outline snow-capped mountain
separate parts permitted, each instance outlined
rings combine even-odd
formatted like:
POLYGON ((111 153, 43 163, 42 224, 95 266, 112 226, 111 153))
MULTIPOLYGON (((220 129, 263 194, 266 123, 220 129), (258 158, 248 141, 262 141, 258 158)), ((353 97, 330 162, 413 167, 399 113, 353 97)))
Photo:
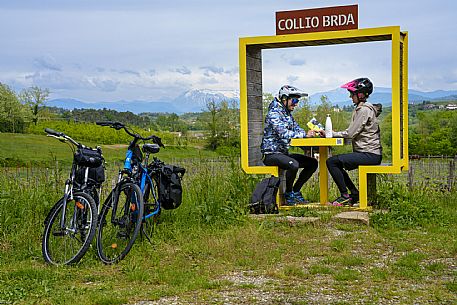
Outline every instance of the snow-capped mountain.
POLYGON ((177 105, 182 112, 199 112, 207 109, 206 108, 207 102, 213 101, 217 103, 222 101, 226 101, 230 103, 235 102, 238 107, 239 103, 239 91, 235 90, 221 90, 199 89, 194 89, 186 92, 175 98, 173 104, 177 105))

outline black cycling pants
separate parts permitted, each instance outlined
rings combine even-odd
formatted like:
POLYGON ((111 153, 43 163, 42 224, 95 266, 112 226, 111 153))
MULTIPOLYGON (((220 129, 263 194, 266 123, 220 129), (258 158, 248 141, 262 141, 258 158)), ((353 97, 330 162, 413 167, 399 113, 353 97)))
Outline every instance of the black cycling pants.
POLYGON ((289 154, 276 153, 272 154, 268 154, 264 155, 263 163, 268 166, 277 166, 281 169, 286 170, 286 192, 290 192, 292 191, 296 192, 300 191, 305 182, 309 180, 309 179, 316 170, 318 166, 318 162, 316 159, 300 154, 289 154), (294 183, 299 168, 303 168, 296 182, 294 183))
POLYGON ((352 170, 357 168, 361 165, 379 165, 382 159, 382 155, 372 154, 373 153, 352 152, 354 153, 343 154, 331 157, 326 161, 328 171, 329 171, 341 194, 347 194, 348 190, 353 194, 358 194, 358 191, 354 184, 349 177, 346 171, 352 170))

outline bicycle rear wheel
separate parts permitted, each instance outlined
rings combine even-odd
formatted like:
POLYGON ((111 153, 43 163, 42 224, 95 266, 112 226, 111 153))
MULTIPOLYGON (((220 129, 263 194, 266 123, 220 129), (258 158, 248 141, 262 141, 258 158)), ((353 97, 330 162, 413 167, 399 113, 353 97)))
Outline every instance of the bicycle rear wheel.
POLYGON ((99 219, 97 239, 97 249, 98 255, 101 261, 106 264, 113 264, 123 259, 129 252, 140 230, 143 214, 143 197, 140 189, 136 184, 130 183, 123 183, 112 191, 104 203, 99 219))
POLYGON ((64 205, 64 199, 62 198, 56 203, 49 213, 46 219, 44 232, 42 242, 42 252, 44 260, 48 263, 57 265, 77 263, 84 255, 88 249, 96 231, 97 223, 97 210, 93 198, 86 194, 77 192, 73 196, 72 200, 68 199, 66 204, 65 215, 65 225, 62 229, 60 224, 64 205))

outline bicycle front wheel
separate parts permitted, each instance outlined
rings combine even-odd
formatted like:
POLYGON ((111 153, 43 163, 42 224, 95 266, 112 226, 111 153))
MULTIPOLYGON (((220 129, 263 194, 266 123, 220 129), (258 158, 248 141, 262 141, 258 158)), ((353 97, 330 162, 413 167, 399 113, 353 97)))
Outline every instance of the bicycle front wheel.
POLYGON ((44 259, 47 263, 59 265, 77 263, 84 255, 88 249, 96 231, 97 221, 97 211, 95 203, 92 197, 84 193, 74 193, 73 199, 67 199, 65 210, 65 220, 63 228, 61 224, 64 208, 64 199, 62 198, 57 202, 51 210, 45 222, 45 227, 42 242, 42 252, 44 259))
POLYGON ((99 220, 97 239, 97 249, 98 255, 101 261, 106 264, 113 264, 123 259, 129 252, 140 230, 143 214, 143 197, 140 189, 136 184, 130 183, 123 183, 115 188, 108 197, 105 202, 102 209, 99 220))

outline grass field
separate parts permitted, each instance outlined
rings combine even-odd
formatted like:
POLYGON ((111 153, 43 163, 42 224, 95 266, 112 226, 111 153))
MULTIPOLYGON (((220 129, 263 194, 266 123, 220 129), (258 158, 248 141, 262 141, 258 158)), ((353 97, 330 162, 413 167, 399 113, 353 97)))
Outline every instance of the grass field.
MULTIPOLYGON (((30 164, 52 164, 57 160, 65 164, 71 164, 72 156, 70 148, 67 144, 59 142, 57 139, 43 135, 25 134, 0 133, 0 163, 6 163, 11 166, 18 165, 24 166, 30 164)), ((217 154, 211 151, 193 147, 177 147, 169 146, 165 143, 166 147, 161 149, 157 156, 166 161, 170 161, 174 159, 193 158, 212 158, 217 157, 217 154)), ((121 162, 125 157, 125 152, 129 143, 124 144, 110 145, 101 145, 106 160, 121 162)), ((93 147, 97 145, 96 143, 90 143, 81 141, 82 144, 93 147)))
MULTIPOLYGON (((296 216, 317 216, 319 221, 312 224, 296 222, 277 222, 274 218, 252 219, 247 215, 246 206, 253 188, 259 178, 242 172, 236 159, 211 160, 209 153, 195 149, 191 160, 186 153, 162 156, 174 160, 189 169, 184 178, 184 202, 177 210, 163 211, 151 244, 139 238, 126 259, 113 266, 105 266, 97 260, 93 247, 77 266, 52 267, 45 264, 41 255, 41 237, 44 220, 50 208, 60 196, 65 172, 48 172, 41 167, 33 166, 24 174, 13 168, 0 168, 0 304, 271 304, 455 304, 457 300, 457 197, 456 191, 449 192, 427 189, 410 192, 393 177, 382 179, 378 186, 381 210, 376 210, 371 214, 371 226, 333 221, 331 216, 343 209, 297 209, 287 212, 296 216)), ((35 150, 33 146, 63 148, 59 155, 70 160, 64 144, 52 139, 40 136, 29 142, 20 137, 12 139, 0 134, 0 145, 10 141, 9 154, 1 150, 2 158, 14 153, 31 161, 41 158, 42 150, 35 150)), ((108 160, 122 159, 124 147, 111 146, 105 149, 108 160)), ((311 182, 305 186, 304 193, 316 195, 316 185, 311 182)))

